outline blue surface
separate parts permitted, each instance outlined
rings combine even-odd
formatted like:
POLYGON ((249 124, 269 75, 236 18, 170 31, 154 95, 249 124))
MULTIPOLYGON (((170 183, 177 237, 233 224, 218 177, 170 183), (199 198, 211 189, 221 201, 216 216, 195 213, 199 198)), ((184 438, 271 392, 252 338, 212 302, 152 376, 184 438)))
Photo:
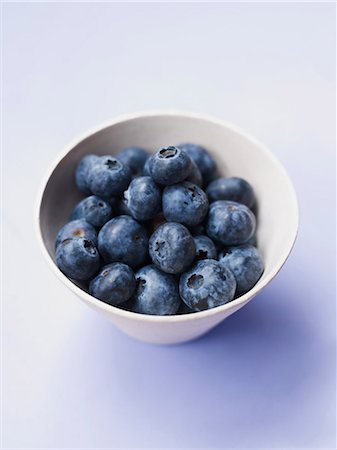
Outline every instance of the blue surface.
POLYGON ((335 215, 331 209, 335 203, 335 4, 157 4, 5 3, 3 7, 3 74, 4 218, 3 359, 2 405, 3 409, 3 447, 60 448, 135 447, 172 448, 335 448, 335 224, 335 215), (72 138, 116 114, 157 107, 186 109, 214 114, 246 129, 270 147, 292 176, 300 201, 301 225, 296 247, 281 273, 256 299, 204 337, 189 344, 164 348, 142 344, 128 338, 76 299, 50 272, 35 241, 32 219, 38 185, 49 164, 72 138))

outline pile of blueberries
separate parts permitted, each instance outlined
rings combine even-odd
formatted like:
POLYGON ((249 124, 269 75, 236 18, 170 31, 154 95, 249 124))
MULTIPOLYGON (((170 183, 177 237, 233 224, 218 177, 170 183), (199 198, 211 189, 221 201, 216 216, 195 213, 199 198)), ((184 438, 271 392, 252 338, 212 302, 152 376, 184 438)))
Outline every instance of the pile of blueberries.
POLYGON ((256 205, 255 194, 250 184, 240 177, 220 177, 215 161, 206 149, 199 145, 192 144, 164 147, 151 156, 145 149, 137 147, 125 148, 114 156, 85 155, 77 166, 75 176, 77 187, 88 196, 76 205, 67 224, 59 232, 56 239, 56 262, 61 271, 72 280, 84 282, 91 295, 111 305, 139 313, 158 315, 182 314, 213 308, 231 301, 250 290, 262 275, 264 268, 262 256, 256 246, 256 218, 252 211, 256 205))

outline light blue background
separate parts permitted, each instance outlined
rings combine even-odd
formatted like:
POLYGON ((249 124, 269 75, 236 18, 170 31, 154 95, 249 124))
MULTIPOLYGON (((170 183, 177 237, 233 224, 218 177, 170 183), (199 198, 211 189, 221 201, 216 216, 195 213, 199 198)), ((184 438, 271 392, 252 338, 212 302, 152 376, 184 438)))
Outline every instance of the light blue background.
POLYGON ((313 448, 335 448, 335 35, 335 4, 111 4, 60 3, 10 4, 3 4, 3 79, 4 245, 3 336, 3 447, 62 448, 130 447, 313 448), (177 108, 214 114, 244 128, 268 145, 288 170, 298 193, 301 211, 301 228, 294 251, 280 275, 256 299, 203 338, 189 344, 164 348, 137 343, 119 332, 111 324, 76 300, 51 274, 37 247, 32 221, 36 192, 45 170, 67 142, 102 121, 121 113, 152 108, 177 108))

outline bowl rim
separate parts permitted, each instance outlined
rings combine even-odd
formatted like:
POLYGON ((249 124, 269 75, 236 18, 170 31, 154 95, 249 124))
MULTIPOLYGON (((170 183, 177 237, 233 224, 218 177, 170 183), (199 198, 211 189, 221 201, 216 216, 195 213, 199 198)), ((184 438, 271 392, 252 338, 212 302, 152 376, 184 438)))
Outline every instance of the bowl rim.
POLYGON ((272 281, 284 264, 289 256, 295 243, 299 226, 299 206, 295 190, 290 178, 282 164, 266 146, 239 127, 211 115, 176 109, 162 109, 157 110, 148 110, 119 115, 96 126, 72 140, 67 144, 50 165, 41 181, 38 191, 34 215, 34 226, 39 246, 52 272, 75 294, 83 300, 95 307, 118 316, 122 319, 146 322, 159 322, 164 323, 181 322, 200 319, 220 314, 232 309, 238 309, 250 300, 272 281), (288 244, 278 258, 272 269, 263 280, 259 280, 255 286, 245 294, 232 301, 220 306, 206 310, 187 314, 161 316, 155 315, 147 315, 134 312, 115 307, 97 299, 76 285, 61 272, 47 251, 42 235, 40 216, 43 197, 49 180, 57 166, 66 155, 85 139, 111 126, 124 122, 142 117, 175 116, 206 121, 228 129, 240 135, 260 149, 267 157, 271 159, 281 173, 288 186, 289 196, 294 214, 294 227, 288 241, 288 244))

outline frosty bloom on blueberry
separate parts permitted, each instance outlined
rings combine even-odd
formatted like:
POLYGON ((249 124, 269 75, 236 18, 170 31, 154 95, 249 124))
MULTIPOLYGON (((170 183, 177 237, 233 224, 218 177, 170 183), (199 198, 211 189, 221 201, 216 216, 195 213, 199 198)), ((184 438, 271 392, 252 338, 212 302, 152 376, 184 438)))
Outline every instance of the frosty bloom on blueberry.
POLYGON ((195 226, 201 223, 206 217, 208 210, 208 200, 204 191, 197 185, 185 181, 181 183, 166 187, 163 192, 163 197, 162 201, 163 205, 163 212, 166 219, 168 221, 181 223, 187 226, 195 226))
POLYGON ((186 227, 181 224, 170 222, 162 225, 154 232, 149 241, 149 248, 151 259, 156 266, 163 271, 172 274, 176 274, 181 273, 191 265, 195 257, 195 244, 193 238, 186 227))
POLYGON ((149 158, 149 162, 148 169, 151 176, 157 183, 164 185, 170 185, 178 183, 184 180, 190 173, 192 169, 192 165, 190 157, 185 151, 173 146, 168 146, 170 147, 163 148, 149 158))
POLYGON ((141 314, 160 315, 190 314, 224 305, 253 288, 263 274, 264 268, 263 258, 256 246, 256 218, 251 210, 257 202, 253 187, 243 178, 220 174, 214 157, 203 147, 192 142, 175 146, 169 145, 150 155, 147 150, 137 146, 123 148, 114 156, 89 154, 79 159, 74 175, 77 188, 85 195, 73 208, 69 221, 59 231, 55 239, 55 260, 60 270, 70 279, 85 282, 90 294, 98 300, 118 308, 141 314))

